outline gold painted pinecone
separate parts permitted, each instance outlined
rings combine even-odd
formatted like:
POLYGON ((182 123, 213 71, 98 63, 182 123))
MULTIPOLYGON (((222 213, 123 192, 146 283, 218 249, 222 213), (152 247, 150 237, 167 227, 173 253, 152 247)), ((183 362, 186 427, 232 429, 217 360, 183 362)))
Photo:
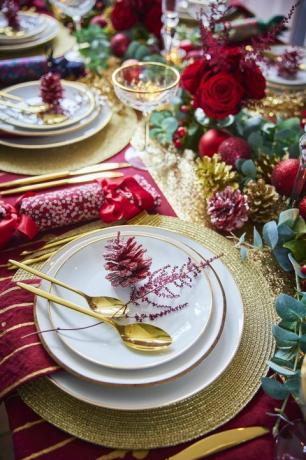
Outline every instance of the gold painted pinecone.
POLYGON ((249 215, 251 219, 255 222, 264 223, 274 218, 278 215, 280 199, 280 197, 276 190, 274 186, 265 183, 264 179, 258 179, 257 181, 251 180, 247 185, 244 191, 248 197, 249 211, 249 215))
POLYGON ((237 189, 239 185, 237 181, 238 177, 236 172, 232 170, 232 166, 228 165, 222 161, 219 155, 216 154, 212 157, 205 156, 196 160, 196 173, 200 183, 207 198, 216 191, 224 190, 226 186, 230 186, 234 189, 237 189))
POLYGON ((258 179, 262 179, 266 182, 270 182, 273 170, 277 163, 279 163, 280 159, 279 157, 275 156, 271 156, 267 154, 263 154, 255 161, 256 167, 256 174, 258 179))

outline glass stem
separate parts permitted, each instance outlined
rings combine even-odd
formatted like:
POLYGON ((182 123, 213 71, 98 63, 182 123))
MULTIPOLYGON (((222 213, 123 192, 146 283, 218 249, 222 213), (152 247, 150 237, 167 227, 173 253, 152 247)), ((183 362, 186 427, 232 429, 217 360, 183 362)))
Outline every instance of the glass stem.
POLYGON ((143 149, 145 153, 149 144, 149 115, 146 113, 144 113, 144 145, 143 149))
POLYGON ((81 30, 81 17, 79 16, 73 16, 73 18, 72 18, 75 25, 75 29, 77 33, 78 32, 81 30))

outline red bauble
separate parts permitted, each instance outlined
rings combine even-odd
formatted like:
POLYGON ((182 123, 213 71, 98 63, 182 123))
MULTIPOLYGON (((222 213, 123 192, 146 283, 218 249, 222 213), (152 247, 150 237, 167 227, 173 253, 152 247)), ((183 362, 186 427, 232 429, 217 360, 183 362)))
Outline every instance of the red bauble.
POLYGON ((94 16, 90 21, 91 26, 92 25, 96 25, 102 28, 106 27, 107 23, 107 20, 101 15, 96 15, 98 16, 94 16))
POLYGON ((299 205, 299 209, 300 215, 304 218, 302 219, 306 220, 306 196, 300 201, 299 205))
POLYGON ((131 40, 126 35, 122 33, 118 33, 112 38, 111 43, 111 48, 113 53, 118 57, 123 57, 127 50, 131 40))
POLYGON ((306 275, 306 265, 302 265, 304 266, 301 266, 301 271, 303 275, 306 275))
POLYGON ((299 166, 299 159, 287 159, 279 162, 275 167, 272 173, 271 180, 272 185, 274 185, 278 193, 282 195, 289 196, 291 195, 293 186, 299 166))
POLYGON ((226 163, 235 167, 236 160, 241 159, 249 159, 251 155, 251 149, 248 143, 242 138, 233 136, 223 141, 219 147, 218 152, 221 156, 222 160, 226 163))
POLYGON ((200 157, 207 156, 211 157, 218 152, 220 144, 231 136, 225 131, 215 129, 211 129, 201 136, 199 143, 199 153, 200 157))

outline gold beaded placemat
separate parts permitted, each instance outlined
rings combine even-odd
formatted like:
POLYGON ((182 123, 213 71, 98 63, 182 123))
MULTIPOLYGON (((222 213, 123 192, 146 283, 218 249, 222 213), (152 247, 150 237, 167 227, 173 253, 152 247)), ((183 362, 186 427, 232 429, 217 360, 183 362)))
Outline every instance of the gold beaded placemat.
POLYGON ((99 163, 111 157, 128 145, 132 137, 137 126, 137 118, 136 113, 132 110, 127 108, 119 111, 114 111, 112 118, 108 125, 98 133, 92 137, 83 141, 68 146, 56 148, 31 150, 26 150, 4 146, 0 145, 0 170, 18 174, 35 175, 72 170, 99 163))
POLYGON ((253 397, 260 386, 260 379, 267 371, 266 363, 273 351, 273 341, 271 328, 276 319, 273 303, 273 294, 259 266, 248 260, 241 263, 238 252, 228 240, 211 230, 199 225, 182 221, 178 219, 156 215, 142 217, 134 222, 139 224, 157 226, 179 232, 196 240, 215 253, 224 253, 223 261, 229 267, 242 295, 245 314, 245 324, 240 348, 231 365, 217 381, 196 395, 176 404, 158 409, 139 411, 124 411, 105 409, 84 403, 66 394, 45 378, 38 379, 20 388, 19 393, 24 402, 44 419, 70 434, 86 441, 108 447, 120 449, 143 449, 158 448, 182 443, 208 433, 233 418, 253 397))

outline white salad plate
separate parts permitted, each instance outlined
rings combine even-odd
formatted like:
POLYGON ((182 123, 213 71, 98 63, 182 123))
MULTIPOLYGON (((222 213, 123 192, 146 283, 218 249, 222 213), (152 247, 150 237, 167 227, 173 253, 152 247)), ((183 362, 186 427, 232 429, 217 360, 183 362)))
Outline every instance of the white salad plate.
MULTIPOLYGON (((64 113, 68 117, 63 122, 53 125, 48 125, 44 123, 42 118, 38 114, 22 112, 10 107, 3 105, 10 99, 0 98, 1 120, 9 124, 19 127, 30 129, 47 131, 62 128, 72 125, 91 114, 95 107, 95 96, 86 85, 79 83, 61 80, 64 94, 61 103, 64 113)), ((9 95, 17 96, 23 100, 19 103, 18 101, 14 104, 23 106, 25 104, 34 106, 42 103, 40 95, 40 81, 34 81, 10 86, 3 91, 9 95)))
POLYGON ((41 33, 21 42, 10 43, 4 44, 0 43, 0 51, 7 52, 16 52, 21 51, 25 49, 28 49, 42 45, 52 40, 56 37, 59 32, 59 25, 58 21, 54 18, 50 16, 41 14, 46 24, 44 28, 41 33))
POLYGON ((50 137, 74 132, 77 131, 86 126, 97 118, 100 112, 104 102, 102 99, 97 99, 95 108, 90 114, 76 123, 70 126, 56 129, 49 129, 43 130, 41 129, 37 130, 29 128, 20 128, 2 121, 2 115, 0 112, 0 129, 7 133, 11 134, 15 136, 32 137, 40 138, 46 136, 50 137))
MULTIPOLYGON (((65 351, 79 368, 79 373, 63 371, 52 376, 51 381, 68 393, 84 401, 100 406, 125 410, 139 410, 167 405, 186 398, 208 386, 221 375, 231 362, 239 346, 243 327, 243 307, 241 297, 236 284, 230 272, 221 260, 216 260, 212 263, 221 281, 221 286, 211 269, 205 269, 211 282, 214 300, 212 315, 207 330, 191 348, 176 359, 155 368, 136 371, 122 371, 106 368, 87 362, 66 348, 56 333, 41 334, 41 338, 48 352, 54 357, 59 353, 66 359, 65 351), (92 381, 97 377, 104 382, 119 385, 118 387, 87 382, 90 373, 92 381), (226 315, 224 323, 222 286, 226 286, 226 315), (159 373, 161 382, 170 382, 151 386, 156 381, 159 373), (173 376, 182 375, 175 381, 173 376), (127 385, 138 386, 135 389, 127 385), (139 397, 136 396, 139 389, 139 397)), ((141 226, 141 229, 174 238, 190 246, 205 258, 212 257, 212 253, 200 244, 184 236, 159 228, 141 226)), ((45 266, 44 270, 50 274, 54 273, 59 265, 65 258, 68 251, 74 250, 70 243, 56 254, 45 266)), ((47 303, 39 308, 41 300, 37 298, 36 319, 40 318, 43 330, 49 329, 51 325, 47 310, 47 303)), ((72 243, 80 245, 85 241, 96 236, 87 235, 72 243)), ((42 281, 43 289, 49 289, 50 283, 42 281)), ((102 234, 112 229, 101 230, 102 234)), ((125 229, 134 228, 126 225, 125 229)))
POLYGON ((103 101, 100 106, 98 113, 90 123, 86 124, 81 124, 80 128, 74 131, 64 132, 62 134, 39 137, 35 136, 31 137, 24 137, 20 136, 15 138, 0 137, 0 144, 12 147, 24 149, 46 149, 64 146, 76 143, 92 137, 103 129, 109 122, 112 116, 112 109, 107 101, 103 101))
MULTIPOLYGON (((17 34, 12 36, 4 35, 0 34, 0 44, 19 44, 29 40, 33 40, 33 38, 40 34, 44 31, 48 24, 46 19, 47 15, 40 14, 28 12, 24 12, 20 11, 18 15, 20 27, 20 35, 17 34)), ((8 26, 7 20, 4 15, 0 12, 0 28, 4 28, 8 26)))
MULTIPOLYGON (((135 370, 151 367, 162 364, 178 357, 194 344, 204 332, 210 318, 212 307, 212 294, 208 278, 204 271, 191 282, 188 280, 189 285, 182 288, 175 287, 171 289, 174 295, 179 295, 179 299, 171 299, 160 298, 153 293, 149 294, 150 299, 160 305, 170 305, 165 308, 151 306, 144 300, 140 300, 141 305, 130 304, 128 314, 130 318, 121 321, 121 323, 129 323, 137 321, 132 317, 146 315, 145 322, 153 324, 166 330, 171 336, 173 341, 170 347, 163 351, 146 353, 136 351, 124 345, 117 331, 105 324, 83 330, 64 331, 58 333, 60 337, 70 349, 85 359, 101 365, 117 369, 135 370), (164 312, 172 308, 178 308, 185 304, 189 305, 176 313, 174 322, 171 313, 150 321, 150 314, 164 312)), ((92 296, 103 295, 119 298, 125 302, 129 301, 133 288, 114 288, 106 278, 107 272, 104 267, 105 261, 104 257, 105 247, 110 239, 116 238, 117 232, 113 230, 112 234, 101 236, 93 241, 88 242, 67 256, 65 260, 57 270, 55 276, 66 284, 80 287, 92 296)), ((171 266, 181 267, 188 262, 189 258, 195 257, 194 263, 200 264, 200 258, 179 243, 175 244, 168 237, 159 237, 138 229, 134 229, 129 231, 121 230, 121 237, 125 239, 133 237, 147 249, 147 255, 152 258, 151 272, 156 272, 156 278, 161 275, 161 268, 167 266, 171 260, 171 266)), ((84 315, 50 303, 50 317, 53 328, 74 329, 88 325, 89 318, 84 315)), ((79 304, 85 308, 89 308, 86 300, 75 293, 55 285, 51 288, 51 292, 71 302, 79 304)), ((138 286, 144 286, 145 282, 138 282, 138 286)))
POLYGON ((271 86, 282 87, 286 86, 289 89, 298 89, 306 87, 306 49, 301 47, 294 47, 286 45, 278 45, 271 47, 271 51, 274 55, 281 56, 285 50, 292 50, 296 49, 301 53, 302 57, 301 63, 304 67, 304 70, 299 70, 295 76, 291 78, 285 78, 279 75, 276 66, 269 66, 267 67, 263 65, 263 73, 267 81, 271 86))

